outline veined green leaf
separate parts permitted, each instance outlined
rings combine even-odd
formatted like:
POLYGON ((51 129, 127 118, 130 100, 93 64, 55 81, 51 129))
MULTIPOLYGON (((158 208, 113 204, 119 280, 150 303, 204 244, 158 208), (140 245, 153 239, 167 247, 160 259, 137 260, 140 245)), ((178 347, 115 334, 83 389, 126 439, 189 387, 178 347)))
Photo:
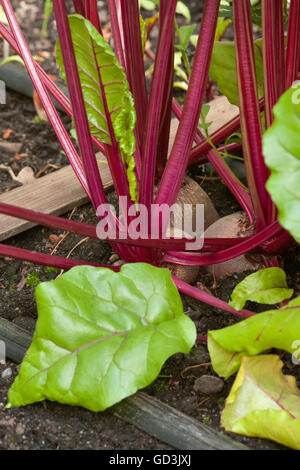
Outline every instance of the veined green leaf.
POLYGON ((243 308, 247 300, 249 300, 263 304, 276 304, 292 297, 293 293, 293 289, 288 289, 286 278, 286 273, 280 268, 274 267, 261 270, 248 276, 236 286, 231 296, 230 306, 239 311, 243 308))
MULTIPOLYGON (((234 42, 226 41, 215 41, 212 56, 209 74, 212 80, 218 83, 218 87, 221 93, 227 97, 231 104, 239 106, 236 66, 236 55, 234 42)), ((259 98, 263 97, 264 93, 263 76, 262 47, 262 40, 260 39, 254 42, 255 57, 258 85, 258 90, 259 98)))
POLYGON ((9 391, 9 406, 21 406, 46 399, 72 405, 79 405, 94 411, 101 411, 148 385, 157 377, 165 360, 177 352, 188 353, 194 344, 196 337, 195 324, 184 314, 180 296, 172 280, 169 270, 158 268, 142 263, 123 265, 119 274, 108 269, 85 266, 75 267, 54 281, 40 283, 36 290, 38 318, 32 344, 27 352, 18 375, 9 391))
POLYGON ((263 138, 263 150, 266 164, 271 171, 271 175, 267 183, 266 187, 278 209, 278 219, 280 223, 294 238, 300 244, 300 143, 299 139, 300 127, 300 82, 296 82, 294 86, 284 94, 274 108, 274 121, 272 125, 265 134, 263 138))
MULTIPOLYGON (((103 143, 112 144, 113 134, 119 144, 121 153, 127 164, 128 179, 130 183, 130 191, 132 199, 135 200, 136 181, 134 169, 134 159, 135 143, 134 130, 136 118, 134 103, 126 76, 113 51, 94 26, 80 15, 70 15, 69 21, 77 64, 90 127, 91 134, 96 136, 103 143)), ((65 71, 59 42, 57 48, 57 62, 60 68, 62 78, 66 80, 65 71)))
POLYGON ((227 378, 236 372, 240 365, 242 356, 253 356, 272 348, 282 349, 292 354, 295 353, 295 345, 300 339, 300 296, 291 301, 285 306, 277 310, 272 310, 259 314, 228 327, 218 330, 209 331, 208 336, 208 347, 212 362, 213 367, 217 374, 227 378))
POLYGON ((300 450, 300 391, 296 385, 295 377, 281 374, 283 364, 277 355, 262 355, 252 358, 244 356, 238 375, 227 399, 225 408, 222 414, 221 425, 228 431, 249 436, 271 439, 289 447, 300 450))
POLYGON ((179 45, 175 45, 176 48, 182 48, 185 52, 188 46, 189 42, 189 41, 195 29, 196 25, 194 24, 192 25, 187 25, 183 26, 178 29, 178 33, 180 41, 180 43, 179 45))

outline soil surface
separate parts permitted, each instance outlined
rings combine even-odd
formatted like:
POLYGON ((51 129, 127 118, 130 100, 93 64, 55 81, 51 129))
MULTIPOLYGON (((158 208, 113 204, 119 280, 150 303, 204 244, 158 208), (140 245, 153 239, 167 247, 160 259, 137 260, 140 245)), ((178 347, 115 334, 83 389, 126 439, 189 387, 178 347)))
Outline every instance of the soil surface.
MULTIPOLYGON (((8 390, 18 371, 19 366, 10 362, 0 366, 0 449, 152 449, 161 450, 171 448, 107 412, 95 413, 80 408, 45 402, 18 409, 5 410, 8 390), (12 375, 1 379, 2 372, 10 367, 12 375)), ((67 161, 51 128, 46 122, 35 122, 36 112, 32 100, 7 89, 7 103, 5 107, 1 106, 0 123, 0 142, 22 144, 17 151, 9 152, 1 149, 1 164, 11 167, 15 175, 26 166, 30 166, 38 177, 67 165, 67 161)), ((194 390, 195 381, 203 375, 215 376, 205 344, 197 343, 189 355, 178 354, 168 360, 156 381, 144 391, 195 418, 219 430, 220 415, 233 380, 224 381, 223 390, 208 396, 194 390)), ((34 295, 36 283, 56 278, 59 272, 16 260, 0 258, 0 315, 30 332, 34 331, 37 314, 34 295)), ((93 240, 85 240, 73 234, 66 235, 46 228, 37 227, 6 241, 7 244, 49 254, 54 251, 57 256, 69 256, 91 262, 113 263, 118 260, 107 243, 93 240)), ((54 61, 55 26, 52 16, 49 23, 49 36, 45 39, 40 39, 43 0, 18 1, 12 2, 16 8, 26 36, 33 52, 47 57, 42 65, 49 73, 58 74, 54 61)), ((206 335, 208 330, 221 328, 233 324, 238 318, 182 295, 184 309, 195 323, 199 335, 206 335)), ((227 215, 240 209, 238 205, 224 184, 204 167, 194 167, 188 172, 211 196, 220 215, 227 215)), ((198 281, 215 296, 227 301, 236 284, 250 273, 245 273, 217 281, 208 275, 199 275, 198 281)), ((300 250, 291 249, 284 261, 290 287, 295 289, 295 296, 300 294, 300 250)), ((96 218, 91 205, 85 205, 64 216, 75 220, 96 224, 96 218)), ((254 449, 281 449, 282 447, 269 441, 230 435, 254 449)), ((10 190, 21 184, 12 180, 11 176, 6 170, 0 170, 0 193, 10 190)), ((295 375, 300 386, 300 368, 293 368, 288 355, 282 355, 285 362, 285 372, 295 375)), ((197 1, 185 2, 189 4, 195 21, 199 21, 201 10, 197 1)), ((248 303, 247 308, 262 312, 266 307, 248 303)), ((107 197, 111 203, 117 202, 114 193, 110 192, 107 197)), ((101 7, 103 23, 107 22, 107 12, 101 7)), ((61 115, 66 127, 70 126, 70 119, 61 115)))

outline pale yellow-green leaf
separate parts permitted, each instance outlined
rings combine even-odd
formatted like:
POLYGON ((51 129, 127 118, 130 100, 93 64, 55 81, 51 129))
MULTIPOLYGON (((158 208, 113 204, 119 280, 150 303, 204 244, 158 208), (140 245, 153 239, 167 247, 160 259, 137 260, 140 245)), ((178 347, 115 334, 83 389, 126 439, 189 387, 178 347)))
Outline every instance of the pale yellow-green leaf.
POLYGON ((249 436, 270 439, 292 448, 300 450, 300 391, 296 385, 295 377, 282 374, 282 362, 277 355, 261 355, 254 357, 244 357, 238 374, 227 400, 222 415, 221 424, 228 431, 249 436))

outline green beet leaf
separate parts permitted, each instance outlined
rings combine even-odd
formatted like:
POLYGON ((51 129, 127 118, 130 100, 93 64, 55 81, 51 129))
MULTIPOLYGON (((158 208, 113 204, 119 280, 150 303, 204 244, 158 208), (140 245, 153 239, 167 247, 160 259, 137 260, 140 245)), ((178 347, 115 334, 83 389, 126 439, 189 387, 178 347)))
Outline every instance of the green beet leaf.
POLYGON ((208 333, 208 347, 214 369, 218 375, 228 378, 238 370, 243 356, 253 356, 271 348, 281 349, 291 353, 295 353, 296 346, 300 339, 300 296, 291 301, 285 306, 277 310, 267 311, 263 313, 255 315, 234 325, 218 330, 213 330, 208 333))
POLYGON ((190 39, 196 27, 195 23, 192 25, 186 25, 179 28, 178 33, 180 43, 179 45, 175 45, 176 48, 180 50, 186 51, 188 47, 190 39))
MULTIPOLYGON (((239 106, 238 91, 236 67, 236 54, 234 42, 229 42, 215 41, 212 56, 209 75, 213 81, 217 82, 220 92, 227 97, 231 104, 239 106)), ((263 74, 262 49, 262 40, 258 39, 254 44, 255 57, 258 85, 258 91, 260 99, 264 95, 263 74)))
POLYGON ((219 13, 219 17, 224 18, 222 17, 229 18, 227 17, 232 18, 233 16, 233 8, 232 8, 230 0, 221 0, 220 5, 219 13))
POLYGON ((286 273, 280 268, 274 267, 261 270, 248 276, 236 286, 231 296, 232 301, 228 303, 230 306, 239 311, 243 308, 247 300, 249 300, 263 304, 276 304, 292 297, 293 293, 293 290, 288 288, 286 280, 286 273))
POLYGON ((216 30, 215 39, 216 41, 220 41, 228 28, 232 23, 233 22, 232 19, 228 19, 226 20, 223 18, 218 18, 217 28, 216 30))
MULTIPOLYGON (((262 24, 262 11, 261 4, 260 0, 250 0, 251 6, 251 10, 252 22, 261 28, 262 24)), ((233 18, 233 8, 230 0, 221 0, 220 4, 219 17, 224 18, 233 18)))
POLYGON ((254 357, 244 357, 238 374, 227 400, 222 415, 221 424, 228 431, 249 436, 270 439, 292 448, 300 450, 300 391, 296 385, 295 377, 281 374, 283 364, 277 355, 262 355, 254 357))
MULTIPOLYGON (((127 164, 127 175, 130 187, 131 198, 136 201, 136 180, 134 168, 135 164, 133 154, 135 150, 135 141, 134 132, 136 117, 134 102, 124 70, 120 65, 113 51, 93 25, 80 15, 69 15, 69 22, 76 59, 91 133, 104 143, 111 144, 114 138, 119 144, 122 156, 127 164)), ((57 62, 60 68, 62 78, 66 80, 65 71, 59 41, 57 47, 57 62)))
POLYGON ((155 9, 157 3, 156 1, 148 0, 139 0, 139 3, 140 7, 145 9, 146 10, 151 11, 155 9))
POLYGON ((73 268, 56 280, 39 284, 36 290, 36 297, 38 312, 38 319, 32 343, 25 356, 18 375, 9 391, 9 402, 8 407, 25 405, 46 399, 72 405, 78 405, 93 411, 104 410, 140 389, 150 384, 158 375, 166 359, 177 352, 188 353, 194 344, 196 337, 196 330, 192 321, 184 314, 180 296, 167 269, 161 269, 142 263, 122 265, 120 273, 115 273, 109 269, 84 266, 73 268))
POLYGON ((295 88, 292 88, 284 94, 274 108, 274 123, 265 134, 263 140, 263 150, 266 164, 271 171, 271 175, 267 183, 267 189, 278 209, 278 219, 280 223, 294 238, 299 244, 300 240, 300 144, 299 136, 300 130, 300 88, 298 83, 295 88))
MULTIPOLYGON (((176 13, 185 17, 188 22, 192 21, 191 20, 191 14, 189 9, 185 4, 183 1, 178 0, 176 8, 176 13)), ((157 6, 159 6, 160 1, 158 0, 139 0, 139 3, 140 7, 145 9, 146 10, 150 11, 154 10, 157 6)))
POLYGON ((186 4, 182 1, 178 0, 176 8, 176 14, 178 14, 184 16, 187 21, 190 22, 191 22, 191 14, 189 9, 186 4))

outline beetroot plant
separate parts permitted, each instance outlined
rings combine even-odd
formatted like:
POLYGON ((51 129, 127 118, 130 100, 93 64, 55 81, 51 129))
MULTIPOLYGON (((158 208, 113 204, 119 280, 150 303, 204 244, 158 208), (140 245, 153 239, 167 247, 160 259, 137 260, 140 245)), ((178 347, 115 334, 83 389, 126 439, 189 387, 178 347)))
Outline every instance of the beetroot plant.
MULTIPOLYGON (((165 359, 177 351, 188 352, 195 340, 195 328, 183 312, 177 289, 182 293, 242 318, 248 318, 256 335, 263 328, 261 316, 239 307, 236 302, 229 304, 177 278, 161 267, 166 264, 192 267, 218 264, 246 254, 256 254, 272 272, 272 288, 284 288, 278 274, 278 256, 300 239, 300 148, 299 144, 300 110, 297 84, 300 56, 300 0, 291 0, 288 7, 284 0, 262 0, 261 5, 247 0, 220 1, 205 0, 200 28, 186 96, 182 107, 173 98, 176 0, 159 0, 159 35, 151 84, 148 92, 144 68, 142 28, 138 0, 107 0, 113 39, 113 48, 104 40, 96 0, 72 0, 76 14, 69 15, 64 1, 53 0, 58 36, 57 59, 61 73, 68 86, 69 98, 65 96, 32 57, 9 0, 0 0, 10 27, 0 22, 0 33, 23 60, 51 124, 79 180, 99 216, 98 227, 68 220, 1 203, 0 212, 47 226, 109 241, 124 263, 122 267, 105 266, 40 254, 0 244, 0 255, 70 270, 56 281, 39 285, 36 292, 39 315, 35 336, 9 397, 11 405, 21 405, 46 398, 73 404, 80 404, 94 410, 104 409, 152 381, 158 373, 165 359), (181 238, 165 237, 166 226, 160 208, 174 205, 189 165, 211 163, 247 215, 248 227, 243 237, 190 239, 183 233, 181 238), (199 126, 209 73, 231 101, 239 105, 241 113, 207 138, 204 127, 199 126), (218 148, 240 128, 247 185, 242 185, 224 161, 218 148), (108 206, 94 149, 106 155, 117 196, 122 201, 120 217, 108 206), (232 18, 234 26, 234 43, 215 43, 219 15, 232 18), (65 129, 51 99, 52 95, 73 121, 79 152, 65 129), (179 125, 170 155, 168 149, 172 113, 179 119, 179 125), (253 41, 253 16, 262 28, 262 41, 253 41), (229 92, 221 72, 229 67, 231 80, 229 92), (142 216, 147 229, 136 235, 142 216), (159 236, 151 237, 154 227, 159 236), (142 207, 146 208, 147 216, 142 215, 142 207)), ((291 351, 289 336, 281 343, 275 335, 263 347, 233 349, 240 355, 254 355, 273 346, 291 351)), ((211 354, 217 354, 211 347, 217 336, 211 332, 209 336, 211 354)), ((291 308, 299 308, 299 299, 295 299, 291 308)))

